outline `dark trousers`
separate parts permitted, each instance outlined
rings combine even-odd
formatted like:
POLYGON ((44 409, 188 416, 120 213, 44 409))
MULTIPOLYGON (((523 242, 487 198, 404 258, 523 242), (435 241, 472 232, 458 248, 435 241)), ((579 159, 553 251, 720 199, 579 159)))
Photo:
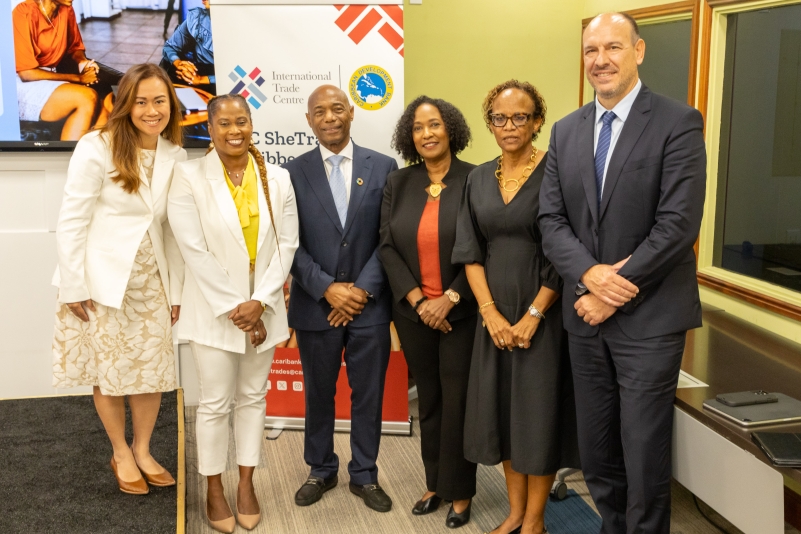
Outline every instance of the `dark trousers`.
POLYGON ((421 436, 421 452, 425 470, 427 490, 446 500, 459 500, 472 498, 476 492, 476 464, 464 459, 464 427, 468 382, 476 323, 476 316, 468 317, 451 323, 453 330, 447 334, 430 328, 422 322, 413 322, 395 312, 393 318, 405 357, 417 385, 421 436))
POLYGON ((327 479, 337 474, 340 461, 334 451, 335 400, 336 384, 341 366, 343 346, 348 381, 351 388, 351 429, 350 440, 352 456, 348 469, 351 481, 358 486, 378 482, 376 461, 380 444, 383 392, 390 351, 390 333, 388 324, 366 327, 342 327, 319 331, 297 330, 297 338, 304 377, 306 410, 305 423, 304 459, 311 469, 311 475, 327 479))
POLYGON ((624 335, 613 316, 602 325, 597 336, 585 338, 569 334, 569 347, 574 380, 581 462, 585 480, 603 521, 601 534, 669 534, 671 503, 670 492, 672 431, 675 393, 686 336, 685 332, 636 341, 624 335))

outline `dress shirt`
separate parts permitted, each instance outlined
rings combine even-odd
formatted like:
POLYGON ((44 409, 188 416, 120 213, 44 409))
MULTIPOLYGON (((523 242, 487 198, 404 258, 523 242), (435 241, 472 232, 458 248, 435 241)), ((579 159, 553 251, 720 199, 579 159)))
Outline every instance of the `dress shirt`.
MULTIPOLYGON (((339 166, 344 178, 348 202, 350 198, 352 181, 353 155, 353 143, 349 139, 348 143, 338 155, 344 157, 339 166)), ((329 157, 337 155, 320 144, 319 146, 327 176, 329 179, 334 165, 328 161, 329 157)))
POLYGON ((612 111, 616 116, 611 125, 611 140, 604 169, 603 181, 604 185, 608 169, 610 160, 615 148, 618 139, 636 98, 639 93, 643 83, 638 79, 637 84, 612 110, 608 110, 602 106, 596 97, 595 103, 596 109, 596 120, 594 132, 594 154, 597 149, 599 136, 603 125, 602 116, 607 111, 612 111))

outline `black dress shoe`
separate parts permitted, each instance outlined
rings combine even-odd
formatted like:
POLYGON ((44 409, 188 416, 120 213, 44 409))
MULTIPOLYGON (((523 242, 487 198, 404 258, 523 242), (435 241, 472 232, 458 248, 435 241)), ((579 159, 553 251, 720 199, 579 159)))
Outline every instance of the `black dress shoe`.
POLYGON ((442 500, 439 496, 434 495, 429 498, 424 500, 420 500, 416 502, 412 510, 413 515, 425 515, 433 512, 437 510, 442 500))
POLYGON ((360 497, 369 508, 379 512, 387 512, 391 510, 392 502, 390 498, 378 484, 356 485, 350 481, 349 488, 352 493, 360 497))
POLYGON ((468 523, 470 519, 472 499, 462 513, 456 513, 452 503, 445 522, 447 527, 452 529, 459 528, 468 523))
POLYGON ((314 476, 310 476, 296 493, 294 499, 297 506, 308 506, 320 500, 325 492, 335 487, 338 482, 338 476, 334 475, 333 477, 326 479, 314 476))

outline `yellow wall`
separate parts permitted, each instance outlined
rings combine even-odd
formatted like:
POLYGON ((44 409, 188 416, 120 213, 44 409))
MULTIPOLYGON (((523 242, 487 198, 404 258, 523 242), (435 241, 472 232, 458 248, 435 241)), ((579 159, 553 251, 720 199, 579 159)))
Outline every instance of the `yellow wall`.
POLYGON ((582 18, 586 18, 593 17, 603 12, 616 11, 626 11, 674 2, 671 0, 584 0, 583 7, 582 18))
POLYGON ((582 2, 577 0, 506 0, 500 1, 474 0, 423 0, 423 5, 411 5, 405 0, 404 28, 405 40, 405 94, 407 103, 422 94, 451 101, 465 114, 473 134, 473 143, 461 156, 466 160, 478 165, 499 155, 499 150, 481 117, 480 106, 488 90, 496 84, 511 78, 529 81, 541 91, 548 107, 546 124, 536 144, 541 149, 547 149, 551 124, 577 108, 582 2))

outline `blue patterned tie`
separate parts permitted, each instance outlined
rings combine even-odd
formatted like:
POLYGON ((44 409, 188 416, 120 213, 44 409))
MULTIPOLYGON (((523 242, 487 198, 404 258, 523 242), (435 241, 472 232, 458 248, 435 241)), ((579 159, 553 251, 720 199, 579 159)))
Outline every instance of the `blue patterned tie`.
POLYGON ((347 216, 348 204, 347 191, 344 176, 340 168, 340 164, 345 157, 340 155, 333 155, 326 160, 331 163, 333 167, 329 179, 329 183, 333 197, 342 226, 344 228, 347 216))
POLYGON ((612 130, 611 126, 616 116, 612 111, 606 111, 601 118, 603 125, 598 140, 595 156, 595 171, 598 212, 600 216, 600 211, 604 181, 604 173, 606 165, 608 151, 610 147, 612 130))

